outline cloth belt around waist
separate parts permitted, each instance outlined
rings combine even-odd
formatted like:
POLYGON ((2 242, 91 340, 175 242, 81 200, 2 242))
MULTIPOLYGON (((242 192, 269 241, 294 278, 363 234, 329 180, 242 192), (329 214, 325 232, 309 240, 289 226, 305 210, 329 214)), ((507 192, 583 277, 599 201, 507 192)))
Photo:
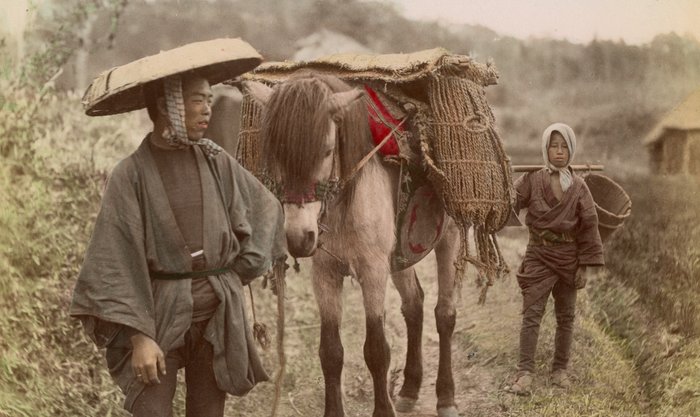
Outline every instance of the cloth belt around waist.
POLYGON ((575 242, 575 238, 573 234, 568 232, 559 233, 546 229, 538 229, 531 227, 529 229, 529 244, 535 246, 543 246, 547 247, 552 246, 557 246, 575 242))
POLYGON ((170 273, 154 272, 150 272, 150 276, 152 279, 167 280, 177 280, 195 278, 201 278, 214 275, 219 275, 227 272, 232 271, 232 267, 229 266, 211 270, 204 270, 180 273, 170 273))

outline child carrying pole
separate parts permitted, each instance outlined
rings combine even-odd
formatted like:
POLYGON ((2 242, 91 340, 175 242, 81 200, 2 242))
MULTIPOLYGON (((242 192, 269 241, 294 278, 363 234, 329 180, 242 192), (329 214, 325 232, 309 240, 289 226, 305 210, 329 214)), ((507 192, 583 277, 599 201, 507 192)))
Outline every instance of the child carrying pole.
POLYGON ((574 174, 570 166, 575 154, 576 141, 573 129, 562 123, 554 123, 545 130, 542 139, 542 151, 545 167, 534 172, 528 172, 515 182, 516 195, 515 214, 525 208, 527 212, 525 223, 529 230, 529 241, 525 255, 516 276, 523 296, 523 315, 521 328, 518 370, 507 390, 518 395, 529 395, 533 379, 535 353, 537 345, 540 324, 550 293, 553 297, 557 324, 551 379, 553 384, 566 389, 570 384, 567 372, 571 349, 577 290, 584 288, 593 267, 604 265, 602 244, 598 229, 598 219, 591 193, 582 178, 574 174))

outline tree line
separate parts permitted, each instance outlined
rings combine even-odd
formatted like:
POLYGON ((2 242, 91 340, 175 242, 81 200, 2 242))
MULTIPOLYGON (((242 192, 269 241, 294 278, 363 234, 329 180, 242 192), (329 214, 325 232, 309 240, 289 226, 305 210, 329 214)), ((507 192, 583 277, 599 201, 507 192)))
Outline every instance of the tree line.
POLYGON ((190 42, 220 37, 241 37, 258 49, 267 60, 281 60, 293 55, 296 41, 322 28, 336 31, 352 37, 376 52, 385 53, 407 52, 441 46, 455 53, 472 55, 480 61, 493 60, 503 79, 519 89, 546 88, 578 82, 607 82, 633 85, 641 83, 682 83, 696 85, 700 82, 700 44, 696 39, 672 33, 658 35, 650 43, 639 46, 617 41, 595 39, 587 44, 576 44, 566 41, 546 39, 520 39, 500 36, 488 28, 473 25, 445 26, 435 22, 420 22, 406 19, 390 4, 352 0, 212 0, 205 2, 186 2, 175 0, 52 0, 42 9, 33 36, 34 45, 40 46, 59 41, 66 54, 66 75, 63 82, 66 87, 84 86, 85 81, 76 78, 92 78, 100 71, 163 50, 190 42), (88 68, 80 69, 81 59, 88 68))

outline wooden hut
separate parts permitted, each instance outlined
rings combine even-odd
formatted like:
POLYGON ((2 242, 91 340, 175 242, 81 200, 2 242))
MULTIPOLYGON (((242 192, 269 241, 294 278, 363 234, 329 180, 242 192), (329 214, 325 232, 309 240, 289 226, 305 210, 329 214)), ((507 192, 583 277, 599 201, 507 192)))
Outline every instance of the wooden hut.
POLYGON ((700 176, 700 89, 692 94, 663 118, 644 140, 650 156, 651 172, 659 174, 680 174, 700 176))

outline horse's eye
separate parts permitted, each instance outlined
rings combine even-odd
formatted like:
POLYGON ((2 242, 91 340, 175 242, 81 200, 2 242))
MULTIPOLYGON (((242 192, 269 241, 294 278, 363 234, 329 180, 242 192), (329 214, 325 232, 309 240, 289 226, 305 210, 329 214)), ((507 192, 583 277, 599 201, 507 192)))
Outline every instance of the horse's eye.
POLYGON ((326 157, 330 157, 332 155, 333 151, 333 149, 330 149, 326 151, 325 155, 326 157))

